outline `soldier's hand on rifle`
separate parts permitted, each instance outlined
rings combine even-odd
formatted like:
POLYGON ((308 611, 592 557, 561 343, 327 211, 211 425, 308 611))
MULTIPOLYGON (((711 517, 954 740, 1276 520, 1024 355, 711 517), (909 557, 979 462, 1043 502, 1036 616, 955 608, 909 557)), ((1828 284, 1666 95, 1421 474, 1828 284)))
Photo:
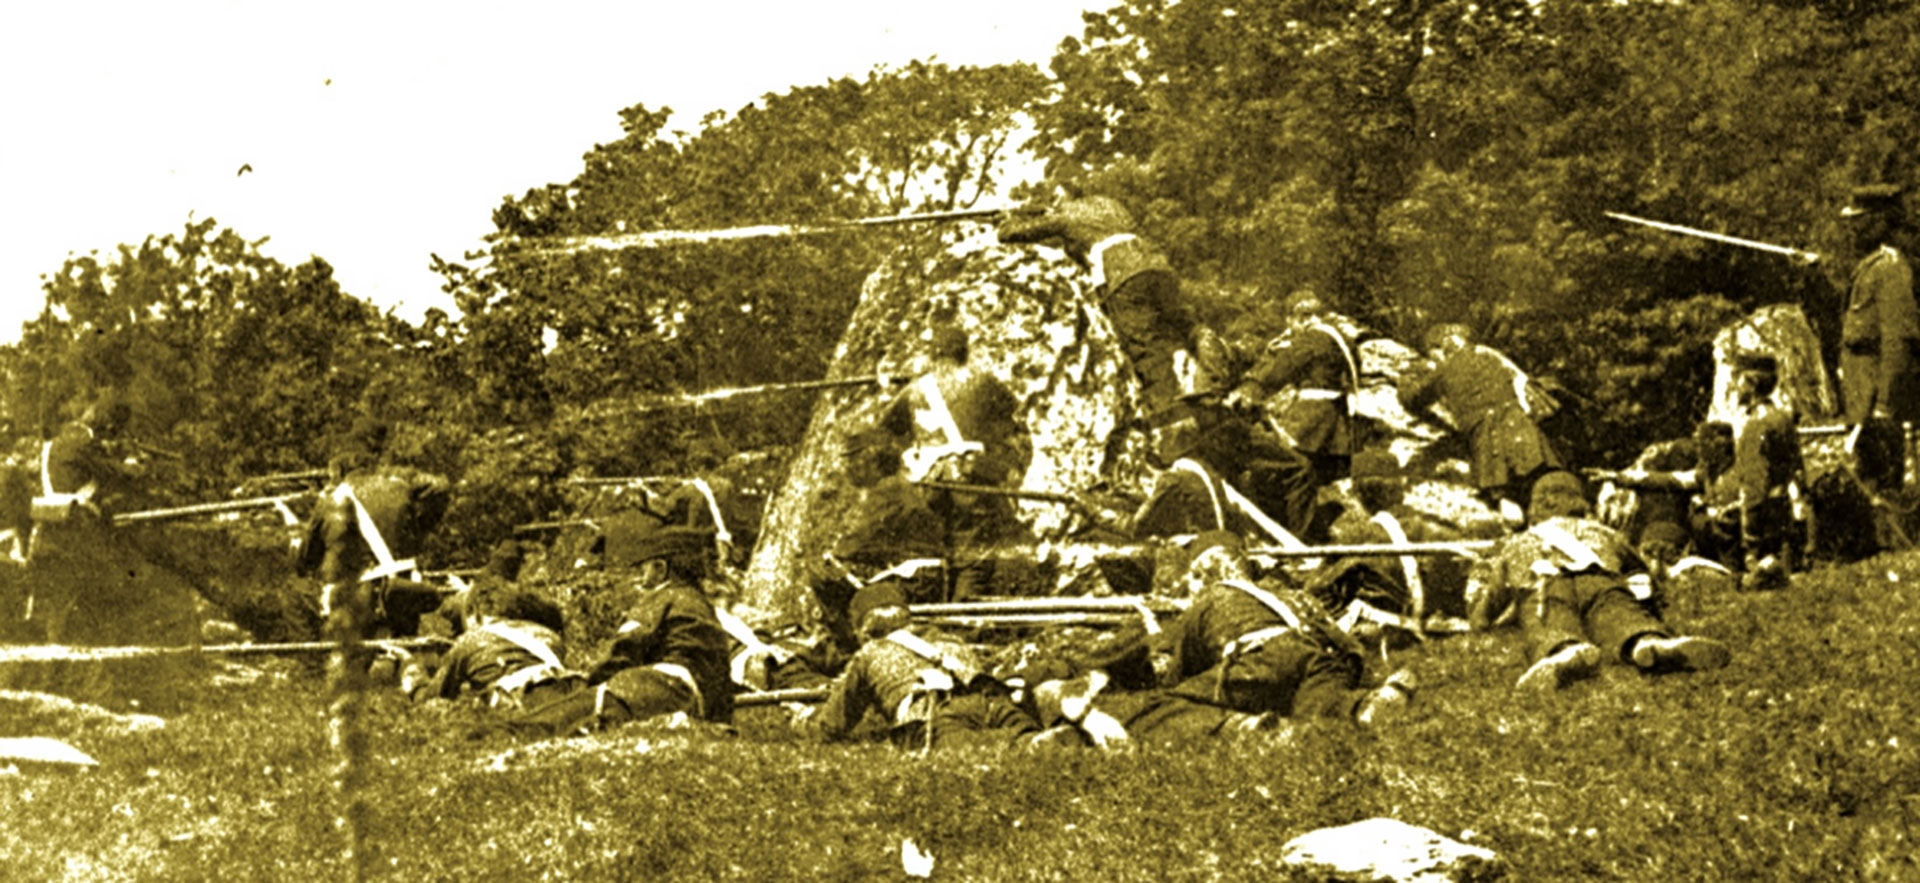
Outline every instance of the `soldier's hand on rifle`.
POLYGON ((1259 385, 1251 382, 1247 382, 1240 385, 1227 395, 1223 402, 1224 406, 1235 411, 1249 411, 1258 409, 1263 404, 1264 392, 1259 385))
POLYGON ((1039 215, 1012 214, 1005 218, 997 229, 1001 243, 1056 243, 1080 264, 1087 265, 1092 246, 1111 236, 1135 232, 1134 218, 1118 201, 1108 197, 1089 197, 1064 201, 1039 215))

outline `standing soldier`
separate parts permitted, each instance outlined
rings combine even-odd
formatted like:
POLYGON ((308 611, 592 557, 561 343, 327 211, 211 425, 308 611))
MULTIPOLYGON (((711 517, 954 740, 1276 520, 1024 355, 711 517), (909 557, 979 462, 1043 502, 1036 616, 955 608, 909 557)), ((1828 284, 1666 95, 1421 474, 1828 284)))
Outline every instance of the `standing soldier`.
POLYGON ((27 555, 34 562, 35 584, 27 602, 26 618, 43 622, 46 640, 57 643, 64 638, 68 616, 77 605, 87 606, 83 593, 123 604, 119 586, 96 585, 87 590, 77 583, 106 572, 117 578, 132 567, 97 568, 98 561, 123 553, 125 546, 112 535, 112 510, 123 505, 132 491, 132 475, 126 463, 114 456, 109 447, 123 428, 131 409, 123 402, 103 402, 89 407, 77 421, 67 424, 41 447, 37 494, 31 501, 32 534, 27 555))
POLYGON ((297 563, 301 572, 317 574, 322 583, 321 612, 333 628, 367 629, 367 634, 409 632, 417 627, 418 618, 439 605, 438 593, 416 582, 393 582, 395 576, 415 576, 418 569, 413 558, 444 515, 451 498, 451 485, 444 477, 388 462, 384 454, 385 425, 368 422, 357 424, 342 453, 329 465, 337 484, 320 497, 298 549, 297 563), (338 619, 349 611, 366 621, 349 624, 338 619))
POLYGON ((1325 318, 1326 309, 1316 293, 1304 289, 1288 296, 1289 328, 1267 345, 1267 355, 1244 376, 1241 384, 1227 400, 1229 406, 1267 407, 1283 440, 1310 459, 1317 485, 1325 486, 1346 477, 1354 447, 1350 396, 1358 389, 1358 364, 1352 338, 1325 318))
POLYGON ((1842 349, 1839 372, 1846 421, 1861 431, 1856 446, 1862 479, 1875 491, 1899 489, 1904 471, 1903 425, 1920 421, 1920 318, 1916 312, 1912 269, 1907 258, 1892 244, 1904 221, 1900 186, 1882 184, 1857 187, 1841 216, 1849 220, 1854 244, 1863 255, 1852 274, 1842 326, 1842 349))
POLYGON ((1196 322, 1182 299, 1179 282, 1163 253, 1136 233, 1134 218, 1118 201, 1104 196, 1068 200, 1039 215, 1017 214, 1002 222, 998 233, 1002 243, 1059 243, 1078 264, 1090 270, 1094 284, 1138 378, 1149 416, 1171 406, 1183 395, 1219 389, 1226 381, 1230 360, 1225 345, 1214 331, 1196 322))
POLYGON ((1400 403, 1410 412, 1425 411, 1438 404, 1445 408, 1456 430, 1468 436, 1473 483, 1488 503, 1496 506, 1511 525, 1524 521, 1521 504, 1533 479, 1562 466, 1560 458, 1533 421, 1528 377, 1502 354, 1486 346, 1473 344, 1464 325, 1440 325, 1429 331, 1427 342, 1437 364, 1433 372, 1416 384, 1399 391, 1400 403))

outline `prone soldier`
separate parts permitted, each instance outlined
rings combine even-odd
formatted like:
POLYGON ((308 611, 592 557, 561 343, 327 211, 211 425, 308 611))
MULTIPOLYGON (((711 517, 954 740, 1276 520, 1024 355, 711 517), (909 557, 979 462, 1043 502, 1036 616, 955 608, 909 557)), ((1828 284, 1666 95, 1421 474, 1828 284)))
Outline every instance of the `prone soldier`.
POLYGON ((1533 487, 1526 530, 1508 538, 1469 578, 1470 621, 1482 628, 1518 618, 1534 661, 1519 677, 1517 687, 1528 690, 1553 690, 1598 674, 1603 657, 1610 655, 1643 671, 1707 670, 1726 666, 1731 652, 1719 640, 1675 634, 1657 615, 1657 590, 1647 566, 1619 532, 1588 517, 1589 507, 1579 479, 1569 472, 1555 472, 1542 477, 1533 487))

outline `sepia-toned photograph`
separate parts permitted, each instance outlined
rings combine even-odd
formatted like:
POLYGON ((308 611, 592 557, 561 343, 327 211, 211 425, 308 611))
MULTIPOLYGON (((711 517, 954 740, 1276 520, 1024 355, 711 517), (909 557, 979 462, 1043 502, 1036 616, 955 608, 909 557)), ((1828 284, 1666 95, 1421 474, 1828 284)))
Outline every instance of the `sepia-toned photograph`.
POLYGON ((0 277, 0 879, 18 881, 330 880, 1651 881, 1920 880, 1920 319, 1911 254, 1920 241, 1920 0, 895 0, 334 4, 101 0, 7 8, 0 169, 12 199, 0 277))

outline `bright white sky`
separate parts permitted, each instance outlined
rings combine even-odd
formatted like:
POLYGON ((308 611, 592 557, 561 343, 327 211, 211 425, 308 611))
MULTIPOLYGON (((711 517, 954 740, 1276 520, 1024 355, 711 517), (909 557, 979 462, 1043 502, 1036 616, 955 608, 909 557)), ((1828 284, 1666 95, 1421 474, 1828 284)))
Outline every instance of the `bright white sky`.
POLYGON ((432 305, 453 310, 428 267, 430 251, 451 259, 479 245, 501 197, 574 177, 588 148, 620 137, 617 110, 637 103, 675 108, 677 128, 692 129, 708 110, 736 110, 764 94, 933 56, 954 65, 1026 60, 1045 66, 1061 38, 1080 35, 1083 8, 1108 8, 1114 0, 972 0, 966 3, 862 0, 658 2, 238 2, 171 0, 164 2, 20 2, 0 9, 0 173, 5 179, 4 245, 0 245, 0 341, 13 341, 43 303, 39 276, 56 273, 68 256, 181 231, 190 218, 212 217, 250 239, 271 236, 262 251, 292 266, 316 254, 331 263, 344 290, 415 320, 432 305))

